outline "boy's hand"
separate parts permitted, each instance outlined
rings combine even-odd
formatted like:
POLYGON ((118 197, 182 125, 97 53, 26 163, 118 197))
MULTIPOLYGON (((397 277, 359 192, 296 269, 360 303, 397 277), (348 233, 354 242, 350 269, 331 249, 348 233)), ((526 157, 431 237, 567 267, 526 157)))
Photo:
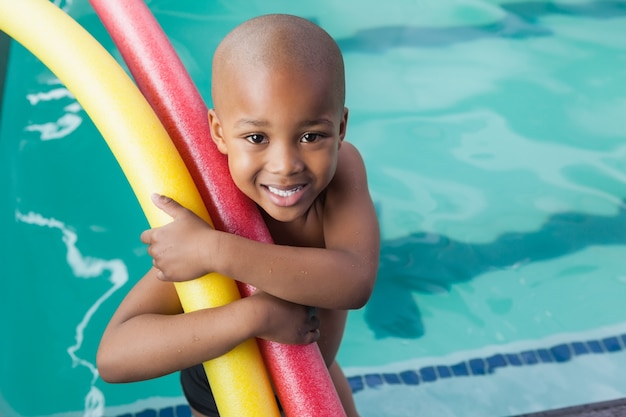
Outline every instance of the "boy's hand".
POLYGON ((252 332, 256 337, 280 343, 302 345, 315 342, 319 339, 320 333, 319 329, 320 321, 317 315, 317 308, 304 306, 283 300, 261 291, 258 291, 248 299, 256 304, 253 311, 255 327, 252 332))
POLYGON ((157 277, 162 280, 171 281, 185 281, 197 278, 209 272, 204 267, 204 261, 202 254, 203 240, 207 233, 213 230, 209 224, 171 198, 153 193, 152 200, 155 205, 173 218, 172 222, 164 226, 147 230, 141 234, 141 241, 148 245, 148 252, 153 259, 153 265, 159 271, 157 277))

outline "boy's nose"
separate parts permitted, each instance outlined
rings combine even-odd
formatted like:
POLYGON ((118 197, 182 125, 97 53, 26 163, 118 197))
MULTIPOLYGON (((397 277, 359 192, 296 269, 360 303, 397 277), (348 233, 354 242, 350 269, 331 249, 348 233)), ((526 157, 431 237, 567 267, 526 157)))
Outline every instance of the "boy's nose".
POLYGON ((273 144, 272 149, 269 155, 269 159, 267 165, 269 171, 275 174, 286 175, 291 175, 302 171, 304 165, 298 147, 294 146, 278 144, 273 144))

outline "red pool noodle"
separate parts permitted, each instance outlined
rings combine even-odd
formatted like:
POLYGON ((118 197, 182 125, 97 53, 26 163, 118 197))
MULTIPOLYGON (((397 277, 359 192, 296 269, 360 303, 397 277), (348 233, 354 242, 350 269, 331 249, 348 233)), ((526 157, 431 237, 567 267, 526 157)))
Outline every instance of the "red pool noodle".
MULTIPOLYGON (((216 229, 232 233, 262 242, 271 243, 272 239, 255 204, 237 189, 230 176, 226 157, 219 152, 210 137, 206 105, 167 37, 146 5, 140 0, 89 0, 116 44, 140 89, 165 127, 186 164, 198 188, 216 229)), ((284 345, 259 339, 259 347, 284 410, 289 417, 341 417, 345 414, 317 344, 302 346, 284 345)), ((245 297, 255 290, 251 286, 239 283, 240 290, 245 297)))

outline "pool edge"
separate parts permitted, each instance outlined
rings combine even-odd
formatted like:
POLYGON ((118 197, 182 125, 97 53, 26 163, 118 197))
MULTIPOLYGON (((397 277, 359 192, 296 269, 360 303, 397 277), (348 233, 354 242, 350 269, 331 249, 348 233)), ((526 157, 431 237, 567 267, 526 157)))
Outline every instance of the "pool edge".
POLYGON ((512 417, 598 417, 606 417, 626 415, 626 398, 614 400, 569 407, 558 409, 514 416, 512 417))

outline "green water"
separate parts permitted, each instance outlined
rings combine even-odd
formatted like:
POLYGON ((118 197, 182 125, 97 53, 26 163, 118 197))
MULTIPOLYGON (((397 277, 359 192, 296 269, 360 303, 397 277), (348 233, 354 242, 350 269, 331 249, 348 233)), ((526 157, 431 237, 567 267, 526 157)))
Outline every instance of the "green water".
MULTIPOLYGON (((290 12, 315 20, 336 38, 345 55, 351 118, 347 137, 362 150, 368 169, 370 186, 379 214, 384 239, 378 285, 367 308, 351 313, 340 360, 348 369, 391 366, 399 362, 444 358, 464 352, 543 340, 555 335, 588 332, 626 323, 626 280, 622 260, 626 255, 625 164, 626 64, 626 17, 620 2, 565 2, 549 8, 542 2, 519 3, 466 1, 384 4, 373 2, 282 5, 278 2, 193 2, 151 1, 149 5, 165 29, 205 99, 209 102, 209 63, 215 46, 228 30, 246 18, 269 12, 290 12)), ((108 406, 126 405, 145 398, 181 396, 176 376, 130 385, 107 385, 94 376, 95 351, 105 325, 126 292, 152 263, 138 237, 147 224, 114 158, 80 106, 47 69, 18 44, 11 47, 0 126, 1 254, 0 315, 0 415, 41 416, 88 409, 85 400, 101 394, 108 406)), ((85 0, 61 4, 119 59, 117 52, 85 0)), ((612 385, 609 395, 626 396, 626 385, 612 385)), ((558 405, 585 399, 554 398, 558 405)), ((357 404, 367 404, 358 393, 357 404)))

